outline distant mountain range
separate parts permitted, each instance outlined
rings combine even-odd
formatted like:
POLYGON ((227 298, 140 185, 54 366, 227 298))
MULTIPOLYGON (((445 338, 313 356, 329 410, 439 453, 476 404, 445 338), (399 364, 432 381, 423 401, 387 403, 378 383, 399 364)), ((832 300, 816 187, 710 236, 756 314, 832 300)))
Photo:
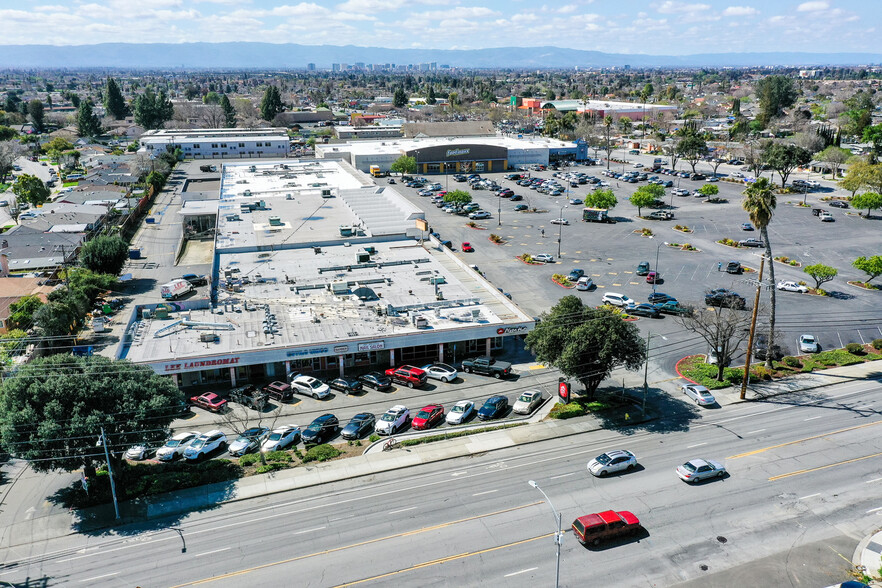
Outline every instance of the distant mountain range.
POLYGON ((370 47, 229 42, 225 43, 143 44, 114 43, 68 46, 36 45, 0 45, 0 67, 22 69, 38 68, 209 69, 225 68, 240 69, 304 68, 311 62, 319 69, 329 69, 332 63, 403 64, 435 63, 463 68, 557 68, 629 66, 633 68, 667 67, 805 66, 882 64, 882 54, 868 53, 809 53, 787 52, 752 53, 715 53, 678 56, 608 53, 552 47, 512 47, 466 50, 398 49, 370 47))

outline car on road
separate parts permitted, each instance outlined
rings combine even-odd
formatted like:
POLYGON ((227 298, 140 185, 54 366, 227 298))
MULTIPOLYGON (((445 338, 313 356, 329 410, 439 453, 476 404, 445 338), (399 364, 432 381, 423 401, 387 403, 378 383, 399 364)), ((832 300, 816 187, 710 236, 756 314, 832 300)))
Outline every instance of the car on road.
POLYGON ((614 450, 602 454, 588 462, 587 467, 588 471, 594 476, 599 477, 612 473, 623 471, 629 471, 637 467, 637 458, 632 452, 625 450, 614 450))
POLYGON ((376 423, 375 428, 376 433, 382 435, 391 435, 397 433, 398 431, 406 429, 410 418, 410 413, 407 407, 403 405, 395 405, 386 411, 376 423))
POLYGON ((464 400, 456 403, 447 414, 446 418, 446 422, 451 425, 461 424, 469 420, 473 415, 475 410, 473 401, 464 400))
POLYGON ((472 220, 488 219, 492 217, 491 213, 487 211, 482 211, 481 210, 472 212, 467 217, 472 220))
POLYGON ((810 334, 803 334, 798 339, 798 346, 800 353, 815 353, 819 352, 820 348, 816 338, 810 334))
POLYGON ((426 372, 428 378, 439 380, 445 383, 451 382, 457 378, 458 372, 455 368, 447 364, 441 363, 435 363, 422 366, 422 370, 426 372))
POLYGON ((529 390, 522 393, 515 402, 512 407, 512 411, 517 414, 530 415, 542 402, 542 392, 538 390, 529 390))
POLYGON ((335 415, 327 413, 316 418, 312 422, 306 429, 302 431, 301 437, 305 445, 315 445, 325 443, 335 435, 339 426, 339 420, 335 415))
POLYGON ((726 469, 722 464, 716 461, 707 459, 693 459, 676 468, 676 472, 679 477, 686 482, 695 483, 707 479, 726 476, 726 469))
POLYGON ((701 406, 707 406, 715 404, 716 400, 709 390, 704 386, 697 384, 686 384, 681 386, 682 392, 695 401, 695 403, 701 406))
POLYGON ((638 518, 632 513, 628 511, 617 511, 610 510, 582 516, 574 520, 571 526, 578 541, 583 545, 599 546, 603 541, 638 533, 642 531, 642 527, 638 518))
POLYGON ((392 379, 383 373, 379 372, 370 372, 359 376, 358 379, 366 386, 379 391, 386 390, 392 387, 392 379))
POLYGON ((577 268, 572 269, 567 276, 567 280, 573 282, 577 282, 585 274, 584 270, 577 268))
POLYGON ((428 376, 425 371, 420 368, 408 365, 404 365, 398 368, 390 368, 386 370, 386 375, 392 378, 394 382, 406 385, 408 388, 421 387, 426 383, 428 376))
POLYGON ((653 292, 648 295, 648 302, 653 303, 660 303, 665 302, 672 301, 676 303, 677 299, 665 293, 659 292, 653 292))
POLYGON ((341 430, 341 438, 349 440, 359 439, 372 432, 376 425, 376 419, 374 415, 370 413, 359 413, 352 417, 347 425, 341 430))
POLYGON ((636 302, 624 294, 613 292, 606 292, 600 301, 604 304, 608 304, 629 309, 636 306, 636 302))
POLYGON ((167 440, 165 444, 156 451, 156 459, 160 461, 171 461, 182 455, 186 449, 196 438, 200 436, 200 433, 195 431, 177 433, 167 440))
POLYGON ((261 451, 266 452, 282 450, 299 442, 301 435, 301 430, 299 426, 289 424, 280 426, 274 429, 266 438, 261 445, 261 451))
POLYGON ((430 404, 419 410, 412 420, 411 425, 414 430, 427 430, 443 422, 445 414, 443 405, 439 404, 430 404))
POLYGON ((681 306, 676 300, 669 300, 658 303, 654 303, 654 306, 661 312, 665 314, 680 315, 691 315, 693 311, 690 307, 681 306))
POLYGON ((138 444, 127 449, 124 455, 125 459, 137 461, 144 460, 152 451, 147 444, 138 444))
POLYGON ((238 457, 246 454, 259 448, 263 442, 270 434, 270 430, 266 427, 252 427, 242 432, 229 446, 228 451, 230 455, 238 457))
POLYGON ((742 223, 741 226, 741 230, 746 231, 753 231, 754 229, 753 225, 750 223, 742 223))
POLYGON ((807 293, 809 289, 805 286, 793 281, 782 281, 777 283, 776 288, 779 290, 792 292, 807 293))
POLYGON ((225 434, 218 430, 212 430, 208 432, 200 435, 190 443, 183 453, 184 458, 190 461, 196 461, 202 459, 214 451, 226 447, 227 442, 225 434))
POLYGON ((550 221, 550 224, 559 225, 568 225, 570 224, 568 220, 564 218, 555 218, 550 221))
POLYGON ((474 252, 474 249, 470 242, 462 242, 461 247, 461 251, 464 252, 474 252))
POLYGON ((628 314, 634 316, 641 316, 651 318, 659 318, 660 312, 654 305, 646 303, 642 303, 626 309, 628 314))
POLYGON ((554 263, 554 257, 549 254, 536 254, 530 257, 535 261, 546 263, 554 263))
POLYGON ((850 207, 849 206, 846 202, 839 200, 833 200, 828 203, 828 206, 842 209, 846 209, 850 207))
POLYGON ((576 284, 576 289, 580 291, 586 291, 591 290, 595 286, 592 279, 586 276, 582 276, 584 277, 579 278, 576 284))
POLYGON ((762 240, 754 238, 747 238, 749 239, 740 240, 739 245, 743 247, 764 247, 764 244, 762 240))
POLYGON ((322 399, 330 396, 330 386, 314 377, 306 375, 296 375, 291 380, 290 385, 293 393, 311 397, 314 399, 322 399))
POLYGON ((709 291, 705 296, 705 304, 709 306, 715 306, 732 308, 742 310, 746 308, 746 300, 735 292, 724 288, 720 288, 709 291))
POLYGON ((504 415, 508 408, 508 400, 506 396, 497 395, 487 399, 478 411, 478 418, 481 420, 490 420, 498 418, 504 415))
POLYGON ((221 412, 225 410, 227 405, 227 400, 214 393, 208 392, 201 395, 192 397, 189 399, 191 404, 212 412, 221 412))
POLYGON ((332 389, 343 392, 346 394, 352 394, 363 391, 363 383, 354 377, 339 377, 328 382, 328 386, 332 389))

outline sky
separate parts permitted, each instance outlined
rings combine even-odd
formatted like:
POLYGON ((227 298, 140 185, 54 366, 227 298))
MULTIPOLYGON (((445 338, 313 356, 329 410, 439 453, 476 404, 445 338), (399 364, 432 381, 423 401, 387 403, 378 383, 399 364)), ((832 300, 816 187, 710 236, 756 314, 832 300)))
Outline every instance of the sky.
POLYGON ((102 0, 98 1, 0 0, 1 44, 81 45, 107 42, 158 43, 245 41, 315 45, 351 45, 394 48, 471 49, 513 46, 551 46, 616 53, 640 53, 658 55, 782 51, 882 53, 879 31, 882 12, 879 0, 558 0, 329 0, 286 2, 282 0, 102 0))

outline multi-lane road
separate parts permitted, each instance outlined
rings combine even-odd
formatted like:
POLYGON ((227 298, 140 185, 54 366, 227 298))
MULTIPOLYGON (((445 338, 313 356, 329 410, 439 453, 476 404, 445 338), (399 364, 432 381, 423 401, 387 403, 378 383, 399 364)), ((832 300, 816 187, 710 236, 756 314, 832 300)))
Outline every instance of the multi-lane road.
POLYGON ((882 481, 882 420, 878 381, 858 381, 829 388, 823 395, 790 395, 773 402, 744 404, 705 411, 689 430, 658 433, 602 431, 461 459, 232 504, 173 520, 147 523, 93 536, 78 535, 18 547, 1 553, 0 581, 21 585, 180 586, 184 585, 411 586, 551 586, 555 575, 554 520, 549 503, 526 482, 535 480, 562 514, 565 528, 576 516, 610 508, 633 511, 642 521, 646 534, 593 549, 582 548, 569 531, 564 535, 560 566, 561 585, 669 586, 684 583, 706 586, 823 586, 845 580, 853 550, 861 538, 879 525, 882 509, 878 491, 882 481), (593 479, 585 470, 587 459, 617 446, 635 451, 642 466, 636 471, 604 479, 593 479), (731 475, 691 487, 675 477, 674 467, 695 456, 722 460, 731 475))

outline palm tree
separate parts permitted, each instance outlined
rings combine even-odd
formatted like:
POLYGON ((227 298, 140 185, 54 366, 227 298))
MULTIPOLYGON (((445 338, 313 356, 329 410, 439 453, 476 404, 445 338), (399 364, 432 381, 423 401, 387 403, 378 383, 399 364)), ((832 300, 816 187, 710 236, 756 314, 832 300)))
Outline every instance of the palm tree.
POLYGON ((762 177, 751 183, 743 193, 745 197, 741 207, 749 214, 750 219, 760 232, 763 241, 765 246, 769 272, 770 294, 770 314, 767 351, 765 361, 767 368, 772 368, 772 354, 775 325, 776 293, 774 267, 770 242, 767 228, 772 219, 773 213, 776 206, 776 198, 773 185, 769 179, 762 177))
POLYGON ((613 119, 611 115, 606 115, 603 120, 603 124, 605 128, 605 142, 604 149, 607 154, 607 169, 610 170, 610 163, 609 159, 611 154, 612 148, 612 144, 610 138, 610 131, 613 124, 613 119))

